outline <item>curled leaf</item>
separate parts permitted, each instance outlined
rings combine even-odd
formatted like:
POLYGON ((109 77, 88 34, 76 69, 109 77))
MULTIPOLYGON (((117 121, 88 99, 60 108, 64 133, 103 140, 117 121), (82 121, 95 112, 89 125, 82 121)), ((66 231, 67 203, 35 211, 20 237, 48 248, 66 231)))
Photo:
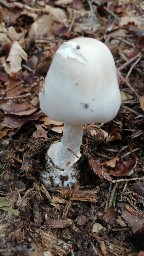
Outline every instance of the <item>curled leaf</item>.
POLYGON ((6 61, 3 65, 5 69, 5 71, 9 74, 16 73, 20 70, 21 70, 22 66, 21 68, 21 63, 24 58, 25 62, 27 59, 27 53, 23 50, 18 41, 14 41, 10 50, 9 55, 6 61))
POLYGON ((117 163, 114 169, 115 170, 111 170, 110 172, 110 175, 117 177, 121 177, 123 176, 130 175, 132 173, 134 166, 135 168, 136 162, 136 157, 135 155, 131 155, 133 156, 126 161, 123 161, 121 160, 118 162, 117 163))

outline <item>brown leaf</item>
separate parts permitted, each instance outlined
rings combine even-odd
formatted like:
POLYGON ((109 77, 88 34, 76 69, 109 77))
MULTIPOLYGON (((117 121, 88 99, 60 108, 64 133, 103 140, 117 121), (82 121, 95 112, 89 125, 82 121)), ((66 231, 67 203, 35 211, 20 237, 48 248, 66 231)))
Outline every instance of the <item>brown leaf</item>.
POLYGON ((144 95, 140 97, 139 96, 140 105, 142 110, 144 111, 144 95))
POLYGON ((114 210, 115 209, 111 206, 107 208, 102 218, 103 218, 104 221, 109 224, 114 224, 118 215, 118 213, 114 210))
POLYGON ((19 116, 29 116, 38 110, 38 108, 32 108, 30 109, 16 113, 11 113, 19 116))
POLYGON ((105 140, 109 141, 112 141, 122 139, 121 134, 117 129, 115 129, 107 136, 109 137, 105 140))
POLYGON ((143 18, 140 16, 125 16, 121 17, 119 24, 120 28, 121 27, 125 26, 129 24, 133 24, 137 26, 141 26, 142 22, 143 22, 143 18))
POLYGON ((16 114, 17 113, 22 112, 27 110, 29 106, 28 102, 18 103, 14 102, 9 100, 9 101, 2 103, 2 109, 4 112, 16 114))
POLYGON ((12 40, 10 41, 20 41, 18 42, 22 45, 24 45, 24 33, 23 32, 19 33, 18 34, 13 26, 10 26, 8 29, 7 33, 8 37, 12 40))
MULTIPOLYGON (((142 36, 139 37, 136 43, 137 48, 143 49, 144 48, 144 34, 142 36)), ((144 33, 144 32, 143 32, 144 33)))
POLYGON ((136 210, 131 205, 127 203, 123 203, 122 206, 122 217, 124 220, 132 230, 133 232, 134 233, 135 233, 140 230, 144 227, 144 218, 143 214, 142 214, 136 210))
POLYGON ((72 220, 70 219, 62 220, 64 219, 59 219, 55 220, 57 219, 52 219, 50 218, 46 215, 45 219, 47 224, 48 224, 49 227, 54 229, 57 228, 64 228, 69 226, 72 225, 72 220))
POLYGON ((36 124, 36 129, 37 129, 33 134, 32 136, 35 138, 43 138, 47 139, 47 131, 43 129, 42 125, 36 124))
MULTIPOLYGON (((4 129, 0 129, 0 140, 5 137, 10 129, 11 128, 5 127, 2 128, 4 129)), ((1 127, 0 126, 0 128, 1 128, 1 127)))
POLYGON ((82 9, 83 5, 82 0, 74 0, 72 1, 73 3, 73 8, 78 10, 82 9))
POLYGON ((108 172, 107 173, 107 169, 102 166, 101 165, 99 161, 92 158, 89 158, 88 161, 91 168, 96 175, 98 175, 98 177, 103 178, 104 178, 109 181, 113 181, 112 180, 108 172))
POLYGON ((137 256, 144 256, 144 251, 140 251, 137 256))
POLYGON ((5 72, 0 72, 0 80, 3 82, 8 82, 10 78, 9 77, 5 72))
POLYGON ((62 24, 67 25, 67 17, 63 9, 59 8, 55 8, 49 5, 46 5, 45 8, 47 12, 49 12, 54 20, 55 21, 62 24))
POLYGON ((52 31, 55 36, 60 36, 66 33, 67 32, 67 28, 62 24, 55 23, 53 26, 53 30, 52 31))
POLYGON ((119 157, 117 156, 103 163, 112 168, 114 168, 116 165, 117 161, 119 161, 119 157))
POLYGON ((92 158, 89 158, 88 161, 91 168, 93 172, 101 178, 102 176, 102 168, 99 160, 96 160, 92 158))
POLYGON ((3 126, 5 126, 11 128, 19 128, 24 124, 29 121, 34 120, 38 120, 40 118, 41 114, 42 113, 37 112, 39 113, 35 112, 34 114, 27 116, 22 116, 10 115, 6 115, 4 118, 3 122, 3 126))
POLYGON ((55 126, 51 128, 51 130, 57 133, 61 134, 63 132, 64 128, 64 126, 55 126))
POLYGON ((141 181, 137 181, 134 185, 134 191, 144 197, 144 181, 140 182, 141 181))
POLYGON ((50 15, 44 15, 40 17, 33 23, 29 32, 29 37, 31 41, 34 41, 39 38, 48 37, 52 35, 52 22, 53 24, 52 16, 50 15))
POLYGON ((110 172, 110 175, 117 177, 123 177, 121 176, 131 175, 134 167, 135 167, 136 163, 136 157, 135 155, 131 155, 133 156, 126 161, 121 161, 121 160, 118 162, 117 162, 115 167, 113 171, 112 169, 110 172))
POLYGON ((56 121, 48 117, 43 117, 42 116, 41 121, 44 121, 44 125, 47 126, 52 125, 56 126, 60 126, 64 123, 62 122, 56 121))
POLYGON ((8 57, 5 63, 3 64, 5 68, 5 71, 9 74, 16 73, 20 70, 21 70, 22 67, 21 66, 22 59, 27 60, 27 53, 23 50, 18 41, 14 41, 10 50, 9 56, 8 57))
POLYGON ((100 231, 105 229, 102 225, 98 223, 94 223, 92 230, 92 232, 98 234, 100 231))

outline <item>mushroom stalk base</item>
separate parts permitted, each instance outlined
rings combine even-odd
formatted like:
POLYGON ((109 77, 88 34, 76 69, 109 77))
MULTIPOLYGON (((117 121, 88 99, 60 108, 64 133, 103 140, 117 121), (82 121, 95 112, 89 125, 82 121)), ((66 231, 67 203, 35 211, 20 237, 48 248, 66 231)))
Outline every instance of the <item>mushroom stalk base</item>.
POLYGON ((61 142, 57 142, 51 145, 47 152, 47 154, 46 158, 47 162, 46 171, 42 173, 41 178, 42 182, 47 186, 49 187, 62 186, 68 186, 70 187, 74 185, 77 180, 77 176, 75 168, 75 164, 79 159, 81 156, 80 151, 80 147, 82 143, 83 127, 82 125, 75 125, 67 124, 68 123, 64 124, 64 128, 63 137, 62 136, 61 142))

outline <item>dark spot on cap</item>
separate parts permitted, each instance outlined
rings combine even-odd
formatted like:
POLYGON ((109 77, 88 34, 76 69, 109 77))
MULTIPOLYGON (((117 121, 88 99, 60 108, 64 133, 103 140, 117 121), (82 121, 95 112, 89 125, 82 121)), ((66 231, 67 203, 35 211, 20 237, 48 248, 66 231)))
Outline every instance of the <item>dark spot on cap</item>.
POLYGON ((74 86, 78 86, 78 82, 74 84, 76 85, 74 86))
POLYGON ((75 47, 78 49, 80 49, 80 46, 78 45, 75 47))
POLYGON ((89 104, 87 103, 82 103, 83 107, 86 109, 90 108, 89 107, 89 104))

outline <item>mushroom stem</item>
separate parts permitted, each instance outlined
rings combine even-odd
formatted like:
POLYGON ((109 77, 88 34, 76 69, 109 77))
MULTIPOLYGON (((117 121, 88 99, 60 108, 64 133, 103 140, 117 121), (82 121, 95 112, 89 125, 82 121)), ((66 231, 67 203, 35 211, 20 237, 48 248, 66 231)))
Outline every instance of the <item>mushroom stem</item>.
POLYGON ((83 127, 82 125, 74 125, 67 123, 65 123, 64 126, 63 136, 60 142, 54 144, 55 146, 55 151, 51 153, 51 149, 48 150, 48 154, 49 156, 52 160, 54 164, 60 168, 64 169, 68 167, 73 165, 76 161, 77 162, 81 155, 80 152, 80 147, 82 143, 83 127), (53 154, 54 152, 54 156, 53 154))
POLYGON ((83 125, 74 125, 67 123, 64 124, 64 129, 63 136, 60 142, 53 143, 48 150, 47 155, 47 162, 46 171, 44 171, 41 175, 41 179, 44 184, 49 187, 60 186, 67 186, 72 187, 70 186, 74 185, 77 180, 77 176, 76 171, 74 165, 79 159, 81 156, 80 151, 80 147, 82 143, 83 127, 83 125))

